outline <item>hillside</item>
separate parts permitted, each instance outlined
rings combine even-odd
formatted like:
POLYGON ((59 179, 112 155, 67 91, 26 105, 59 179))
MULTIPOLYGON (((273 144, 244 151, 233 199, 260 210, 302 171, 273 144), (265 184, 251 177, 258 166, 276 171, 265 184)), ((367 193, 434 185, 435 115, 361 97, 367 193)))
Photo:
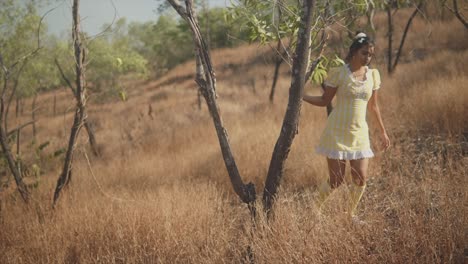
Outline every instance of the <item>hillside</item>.
MULTIPOLYGON (((70 91, 64 90, 40 95, 37 100, 39 106, 36 143, 23 142, 24 160, 40 165, 41 174, 25 178, 31 184, 34 200, 30 205, 24 205, 15 191, 12 179, 0 196, 0 263, 238 263, 245 259, 247 246, 252 248, 257 263, 327 263, 331 262, 370 263, 462 263, 467 260, 467 196, 468 78, 468 33, 457 20, 434 22, 429 28, 426 21, 417 18, 409 34, 402 60, 393 76, 387 76, 385 61, 385 16, 378 16, 375 23, 379 27, 376 43, 377 54, 373 66, 381 71, 383 82, 380 99, 383 117, 393 147, 371 160, 368 188, 359 209, 367 224, 363 226, 354 226, 343 212, 346 204, 347 188, 343 187, 333 194, 323 215, 319 215, 313 203, 313 197, 317 184, 328 175, 325 159, 313 152, 326 121, 325 110, 303 103, 299 131, 288 159, 274 219, 267 225, 262 218, 253 233, 247 208, 234 194, 223 162, 212 121, 204 103, 198 108, 193 61, 178 66, 158 80, 125 81, 129 100, 96 103, 91 95, 89 118, 94 125, 102 157, 94 158, 88 148, 86 133, 82 130, 75 158, 72 183, 63 193, 57 209, 51 209, 52 194, 63 162, 52 154, 66 145, 73 115, 70 91), (58 114, 54 115, 52 107, 55 95, 58 102, 58 114), (37 151, 38 145, 48 141, 49 145, 42 151, 37 151)), ((216 71, 218 102, 243 181, 254 181, 260 194, 285 111, 290 82, 288 65, 283 65, 274 104, 268 101, 273 70, 271 47, 246 44, 242 47, 212 51, 216 71)), ((21 116, 10 120, 11 127, 31 119, 27 111, 21 116)), ((319 94, 321 89, 309 84, 305 92, 319 94)), ((338 45, 340 36, 334 34, 330 46, 338 45)), ((21 137, 32 138, 32 132, 27 128, 21 137)), ((405 26, 401 18, 395 32, 405 26)), ((408 12, 399 12, 398 16, 406 17, 408 12)))

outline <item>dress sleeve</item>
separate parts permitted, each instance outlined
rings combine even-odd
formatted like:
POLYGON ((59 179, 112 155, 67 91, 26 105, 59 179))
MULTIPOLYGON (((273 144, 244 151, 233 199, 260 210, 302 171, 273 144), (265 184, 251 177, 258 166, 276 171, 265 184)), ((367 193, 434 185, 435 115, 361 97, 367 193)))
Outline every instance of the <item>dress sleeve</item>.
POLYGON ((373 86, 372 90, 376 90, 380 89, 381 84, 381 80, 379 71, 377 69, 373 69, 372 73, 373 81, 373 86))
POLYGON ((330 68, 327 74, 327 77, 325 81, 324 80, 324 85, 327 86, 337 88, 340 86, 340 68, 338 67, 333 67, 335 68, 330 68))

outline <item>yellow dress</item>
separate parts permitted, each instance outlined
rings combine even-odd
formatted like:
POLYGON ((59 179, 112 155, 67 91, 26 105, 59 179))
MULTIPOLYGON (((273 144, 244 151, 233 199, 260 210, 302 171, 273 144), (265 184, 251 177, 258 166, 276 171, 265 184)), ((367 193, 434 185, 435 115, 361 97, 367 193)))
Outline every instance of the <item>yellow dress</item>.
POLYGON ((361 81, 355 80, 348 64, 342 66, 330 69, 325 85, 337 88, 336 97, 336 105, 328 118, 326 126, 316 149, 317 153, 324 155, 331 159, 350 160, 374 157, 370 144, 368 126, 366 120, 367 105, 373 90, 380 89, 380 75, 377 69, 370 69, 366 66, 365 80, 361 81))

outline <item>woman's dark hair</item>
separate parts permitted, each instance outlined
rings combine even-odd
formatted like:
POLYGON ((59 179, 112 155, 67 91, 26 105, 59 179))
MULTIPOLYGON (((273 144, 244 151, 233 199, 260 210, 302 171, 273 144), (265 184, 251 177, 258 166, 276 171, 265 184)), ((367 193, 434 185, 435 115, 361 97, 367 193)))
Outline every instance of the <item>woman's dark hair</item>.
POLYGON ((352 43, 350 46, 349 51, 346 57, 345 61, 348 62, 350 61, 352 57, 358 50, 364 46, 369 45, 375 46, 373 45, 375 45, 373 40, 364 33, 362 32, 357 32, 355 37, 354 38, 352 43))

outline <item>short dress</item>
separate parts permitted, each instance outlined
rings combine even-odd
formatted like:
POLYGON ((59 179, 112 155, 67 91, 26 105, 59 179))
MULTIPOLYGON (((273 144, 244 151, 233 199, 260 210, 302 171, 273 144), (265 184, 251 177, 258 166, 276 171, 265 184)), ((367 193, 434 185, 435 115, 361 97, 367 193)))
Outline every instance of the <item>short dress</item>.
POLYGON ((330 69, 328 75, 325 85, 331 87, 337 88, 336 97, 336 104, 333 110, 329 116, 318 146, 317 145, 316 152, 329 158, 343 160, 353 160, 373 157, 374 155, 370 145, 368 126, 366 120, 367 104, 372 95, 372 91, 379 89, 381 84, 380 75, 377 69, 371 69, 366 66, 365 80, 361 81, 355 80, 348 64, 344 65, 330 69))

